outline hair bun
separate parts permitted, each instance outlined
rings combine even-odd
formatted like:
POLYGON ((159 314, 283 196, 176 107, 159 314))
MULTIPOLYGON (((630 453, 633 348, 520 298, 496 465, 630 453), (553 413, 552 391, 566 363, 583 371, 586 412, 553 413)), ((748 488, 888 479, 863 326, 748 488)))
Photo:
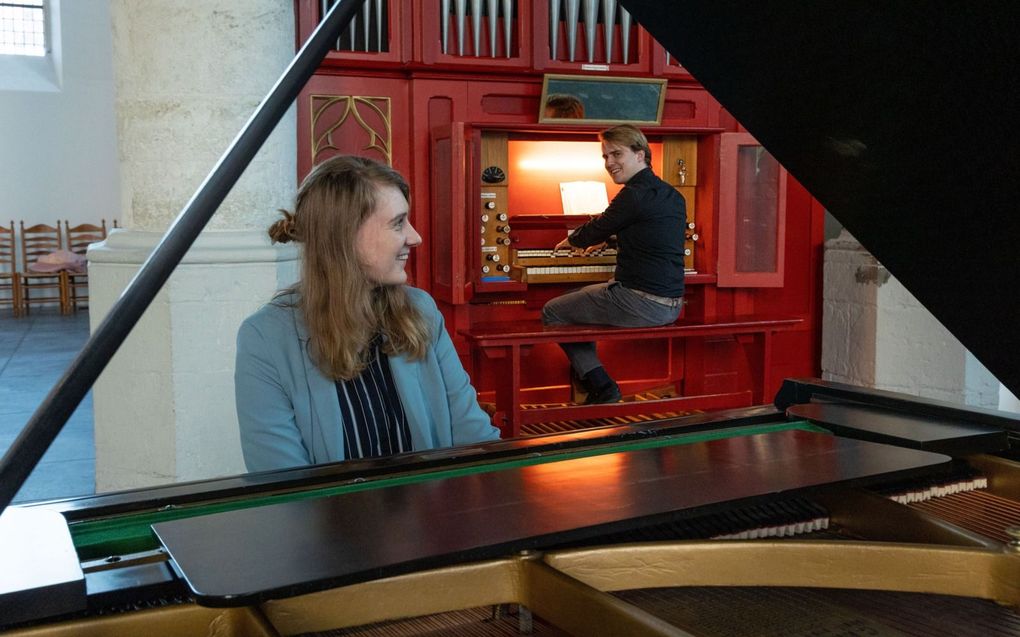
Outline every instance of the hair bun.
POLYGON ((270 226, 268 230, 268 235, 274 243, 286 243, 299 240, 297 235, 296 228, 295 216, 287 210, 281 209, 278 211, 282 214, 283 218, 279 219, 270 226))

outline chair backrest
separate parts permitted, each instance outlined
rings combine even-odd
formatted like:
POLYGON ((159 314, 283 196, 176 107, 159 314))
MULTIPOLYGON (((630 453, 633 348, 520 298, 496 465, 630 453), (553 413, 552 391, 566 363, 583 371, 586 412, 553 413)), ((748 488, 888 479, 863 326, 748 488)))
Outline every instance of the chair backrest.
POLYGON ((13 220, 11 220, 9 227, 0 226, 0 272, 16 272, 16 266, 15 227, 13 220))
POLYGON ((41 257, 63 248, 61 238, 59 220, 56 227, 43 224, 37 224, 27 228, 21 220, 20 224, 22 266, 25 271, 41 257))
POLYGON ((107 231, 105 219, 102 219, 99 226, 91 224, 80 224, 73 227, 69 227, 69 222, 64 219, 64 236, 68 250, 77 254, 84 255, 89 245, 104 240, 107 236, 107 231))

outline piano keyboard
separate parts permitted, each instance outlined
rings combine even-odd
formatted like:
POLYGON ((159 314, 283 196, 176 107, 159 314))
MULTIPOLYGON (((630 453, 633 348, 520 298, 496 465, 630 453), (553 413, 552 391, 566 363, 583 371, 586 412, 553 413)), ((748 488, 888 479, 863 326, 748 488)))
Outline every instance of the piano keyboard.
POLYGON ((886 497, 901 504, 918 503, 959 493, 964 493, 987 488, 987 478, 968 466, 962 465, 954 468, 952 475, 936 477, 926 480, 912 480, 891 484, 877 491, 886 497))
POLYGON ((731 540, 791 537, 808 534, 825 534, 830 526, 829 512, 818 504, 805 498, 797 497, 775 502, 768 502, 716 513, 712 513, 655 524, 628 531, 603 535, 592 541, 584 541, 543 548, 550 549, 572 548, 587 545, 686 540, 731 540))

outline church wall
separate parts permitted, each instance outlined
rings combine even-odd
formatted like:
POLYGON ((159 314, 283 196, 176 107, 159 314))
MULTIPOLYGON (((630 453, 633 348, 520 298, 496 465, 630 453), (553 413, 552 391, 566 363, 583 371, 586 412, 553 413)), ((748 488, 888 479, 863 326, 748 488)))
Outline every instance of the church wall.
POLYGON ((7 59, 0 73, 0 217, 0 224, 23 220, 27 226, 39 223, 53 224, 66 219, 73 225, 106 219, 108 226, 121 215, 115 117, 110 0, 65 0, 51 3, 60 35, 53 56, 56 60, 51 78, 37 72, 31 63, 42 60, 7 59))

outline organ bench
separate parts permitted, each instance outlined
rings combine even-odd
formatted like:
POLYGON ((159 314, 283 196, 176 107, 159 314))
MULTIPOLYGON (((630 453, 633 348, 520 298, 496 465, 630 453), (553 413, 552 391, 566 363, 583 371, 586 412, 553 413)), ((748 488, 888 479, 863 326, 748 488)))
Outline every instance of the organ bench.
POLYGON ((476 374, 485 361, 496 361, 504 366, 496 384, 494 424, 500 428, 504 438, 520 435, 522 425, 551 421, 630 416, 693 409, 716 409, 765 403, 776 382, 771 373, 772 337, 777 332, 793 330, 804 321, 800 317, 758 316, 697 322, 682 318, 673 324, 655 327, 619 327, 600 325, 574 325, 546 326, 537 321, 480 323, 458 331, 470 345, 476 374), (681 396, 647 401, 594 405, 579 405, 522 409, 521 401, 523 388, 522 365, 533 346, 540 343, 628 341, 662 339, 666 341, 670 362, 674 359, 676 343, 690 337, 734 336, 742 346, 755 377, 761 381, 749 391, 717 394, 698 394, 699 387, 684 386, 681 396))

